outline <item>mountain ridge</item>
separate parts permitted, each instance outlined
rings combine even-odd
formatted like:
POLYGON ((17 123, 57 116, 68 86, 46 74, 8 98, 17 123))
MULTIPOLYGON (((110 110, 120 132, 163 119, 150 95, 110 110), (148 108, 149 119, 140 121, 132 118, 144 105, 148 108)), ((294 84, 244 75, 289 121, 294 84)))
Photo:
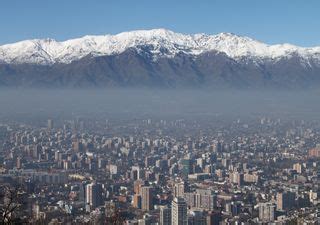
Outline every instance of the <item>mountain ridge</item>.
POLYGON ((96 87, 100 88, 121 87, 201 88, 228 89, 228 88, 245 89, 302 89, 320 87, 320 48, 303 48, 287 44, 277 45, 269 45, 259 42, 247 37, 243 37, 229 33, 223 33, 216 35, 197 34, 191 35, 185 35, 162 29, 157 30, 126 32, 117 35, 91 36, 59 42, 49 39, 28 40, 14 44, 0 46, 0 87, 12 87, 79 88, 96 87))
POLYGON ((115 35, 87 35, 81 38, 72 39, 60 42, 50 39, 39 39, 27 40, 0 46, 0 63, 17 64, 30 63, 34 64, 51 65, 57 63, 63 63, 68 64, 89 55, 98 56, 103 56, 120 54, 130 48, 137 48, 139 51, 139 46, 153 46, 152 52, 154 60, 163 57, 172 57, 181 52, 196 56, 211 51, 217 51, 225 53, 230 57, 236 60, 243 58, 252 58, 258 61, 262 59, 268 59, 277 60, 283 57, 290 57, 296 54, 305 60, 307 65, 310 59, 320 61, 320 47, 305 48, 289 44, 285 44, 269 45, 247 37, 229 33, 221 33, 216 35, 198 34, 184 34, 178 33, 165 29, 153 29, 151 30, 139 30, 127 32, 123 32, 115 35))

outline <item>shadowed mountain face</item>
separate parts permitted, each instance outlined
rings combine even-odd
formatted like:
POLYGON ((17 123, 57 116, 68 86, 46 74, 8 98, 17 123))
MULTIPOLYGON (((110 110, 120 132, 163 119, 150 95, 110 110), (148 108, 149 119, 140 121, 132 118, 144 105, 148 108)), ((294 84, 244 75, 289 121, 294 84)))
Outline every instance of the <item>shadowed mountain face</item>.
MULTIPOLYGON (((320 86, 320 65, 314 60, 310 59, 307 63, 298 55, 293 55, 276 60, 267 59, 263 60, 261 59, 257 60, 244 57, 239 60, 235 60, 223 53, 215 51, 206 52, 198 55, 191 55, 184 53, 179 53, 172 57, 162 57, 155 59, 152 56, 152 46, 141 46, 138 48, 131 48, 119 54, 106 56, 95 56, 89 55, 85 57, 67 64, 61 63, 57 63, 49 65, 33 64, 28 63, 14 64, 4 63, 0 64, 0 87, 46 87, 50 88, 71 87, 73 88, 84 87, 88 88, 93 87, 105 88, 116 87, 153 87, 176 88, 184 87, 191 88, 207 88, 224 89, 228 88, 245 89, 269 88, 284 89, 300 89, 311 88, 320 86)), ((166 48, 161 50, 165 52, 166 48)))

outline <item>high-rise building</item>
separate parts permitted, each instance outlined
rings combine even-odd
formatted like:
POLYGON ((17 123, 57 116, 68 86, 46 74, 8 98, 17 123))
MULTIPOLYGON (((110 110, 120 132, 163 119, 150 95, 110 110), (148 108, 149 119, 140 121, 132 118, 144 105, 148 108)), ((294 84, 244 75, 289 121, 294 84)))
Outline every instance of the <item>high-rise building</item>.
POLYGON ((320 197, 320 190, 316 188, 312 189, 309 191, 309 198, 310 202, 315 203, 316 201, 317 203, 320 197))
POLYGON ((108 165, 108 167, 110 174, 114 175, 118 174, 118 169, 117 165, 108 165))
POLYGON ((21 169, 21 158, 19 155, 16 160, 16 167, 17 169, 21 169))
POLYGON ((219 211, 211 211, 213 212, 209 212, 207 216, 207 221, 206 221, 207 223, 205 224, 210 225, 219 225, 222 219, 222 213, 219 211))
POLYGON ((134 193, 136 194, 140 194, 141 192, 141 187, 143 186, 144 182, 141 180, 135 180, 134 183, 134 193))
POLYGON ((250 173, 246 173, 245 175, 244 173, 244 182, 251 183, 258 183, 259 181, 259 175, 255 173, 251 174, 250 173))
POLYGON ((223 152, 223 144, 221 142, 217 142, 219 143, 216 143, 214 150, 215 152, 219 153, 223 152))
POLYGON ((84 181, 78 185, 80 186, 79 189, 79 201, 82 201, 84 203, 86 200, 86 187, 88 183, 85 181, 84 181))
POLYGON ((279 192, 277 195, 277 210, 281 210, 279 211, 290 209, 294 207, 295 205, 295 200, 296 196, 295 193, 287 191, 288 192, 279 192))
POLYGON ((317 147, 309 150, 308 153, 310 158, 316 158, 320 157, 320 148, 317 144, 317 147))
POLYGON ((81 145, 80 141, 78 139, 74 139, 72 142, 72 147, 73 151, 78 152, 80 151, 82 146, 81 145))
POLYGON ((133 199, 133 207, 141 209, 142 206, 141 201, 141 195, 139 194, 134 194, 133 199))
POLYGON ((234 218, 234 216, 238 216, 240 214, 241 210, 241 202, 232 202, 230 203, 231 205, 231 214, 234 218))
POLYGON ((196 191, 195 192, 185 193, 184 196, 188 206, 191 208, 204 209, 208 210, 212 210, 215 208, 217 199, 215 194, 214 194, 212 190, 200 189, 196 189, 196 191))
POLYGON ((52 119, 48 119, 47 124, 48 129, 53 129, 54 124, 53 126, 53 120, 52 119))
POLYGON ((185 183, 183 182, 178 182, 180 183, 175 183, 173 193, 175 198, 176 197, 184 197, 185 189, 185 183))
POLYGON ((141 208, 144 210, 148 211, 153 209, 153 195, 152 191, 153 191, 152 187, 148 186, 142 186, 141 189, 141 208))
POLYGON ((160 209, 160 225, 171 225, 171 209, 166 206, 161 206, 160 209))
POLYGON ((90 209, 94 209, 101 205, 102 205, 102 185, 97 183, 91 183, 86 186, 86 204, 90 206, 90 209))
POLYGON ((145 177, 145 171, 137 166, 133 166, 131 172, 131 179, 136 180, 140 179, 144 179, 145 177))
POLYGON ((32 206, 32 212, 33 216, 35 219, 39 219, 40 215, 40 207, 38 202, 37 202, 33 205, 32 206))
POLYGON ((260 203, 259 206, 259 220, 262 222, 270 222, 274 221, 275 217, 275 204, 273 203, 268 202, 264 203, 260 203))
POLYGON ((151 225, 152 223, 152 219, 149 217, 145 217, 144 215, 144 218, 138 220, 138 225, 151 225))
POLYGON ((239 186, 243 185, 244 181, 244 174, 242 173, 240 173, 236 171, 235 172, 231 172, 229 175, 229 178, 231 182, 238 185, 239 186))
POLYGON ((187 206, 187 204, 184 199, 180 197, 176 197, 172 202, 172 220, 172 225, 187 225, 188 223, 187 206))
POLYGON ((188 175, 193 173, 193 160, 188 158, 185 158, 180 160, 180 164, 181 172, 183 176, 187 177, 188 175))
POLYGON ((206 217, 202 211, 191 211, 189 215, 188 216, 188 225, 206 225, 207 221, 206 222, 206 217))
POLYGON ((299 163, 295 163, 293 166, 293 170, 294 170, 298 171, 296 172, 300 174, 302 173, 302 165, 299 163))

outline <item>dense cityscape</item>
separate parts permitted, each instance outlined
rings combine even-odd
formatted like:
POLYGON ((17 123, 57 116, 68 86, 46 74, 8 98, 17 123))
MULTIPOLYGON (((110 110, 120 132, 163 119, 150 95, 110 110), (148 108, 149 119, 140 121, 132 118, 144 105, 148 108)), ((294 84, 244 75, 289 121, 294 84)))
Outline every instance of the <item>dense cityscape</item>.
POLYGON ((132 1, 128 0, 56 0, 52 1, 34 0, 12 0, 0 2, 0 225, 320 225, 320 12, 320 1, 276 0, 204 0, 200 1, 170 0, 153 1, 147 0, 132 1))
POLYGON ((320 121, 307 121, 298 119, 257 116, 245 118, 227 118, 221 115, 203 119, 155 118, 112 119, 76 118, 65 120, 48 118, 35 124, 5 120, 0 126, 1 196, 1 205, 10 213, 3 213, 2 221, 26 224, 116 224, 139 225, 150 224, 173 225, 273 224, 318 224, 320 220, 320 166, 318 162, 320 155, 320 121))

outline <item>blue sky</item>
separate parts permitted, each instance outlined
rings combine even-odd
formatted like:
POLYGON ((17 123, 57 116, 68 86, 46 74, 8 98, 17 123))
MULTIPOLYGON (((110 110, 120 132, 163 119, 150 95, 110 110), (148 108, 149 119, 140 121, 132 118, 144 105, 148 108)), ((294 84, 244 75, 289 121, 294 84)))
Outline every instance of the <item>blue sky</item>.
POLYGON ((320 45, 320 0, 183 0, 83 0, 0 0, 0 44, 9 43, 25 39, 50 37, 59 40, 64 40, 89 34, 113 34, 125 31, 137 29, 165 28, 184 33, 203 33, 214 34, 222 32, 230 32, 251 37, 270 44, 286 42, 303 46, 311 46, 320 45))

